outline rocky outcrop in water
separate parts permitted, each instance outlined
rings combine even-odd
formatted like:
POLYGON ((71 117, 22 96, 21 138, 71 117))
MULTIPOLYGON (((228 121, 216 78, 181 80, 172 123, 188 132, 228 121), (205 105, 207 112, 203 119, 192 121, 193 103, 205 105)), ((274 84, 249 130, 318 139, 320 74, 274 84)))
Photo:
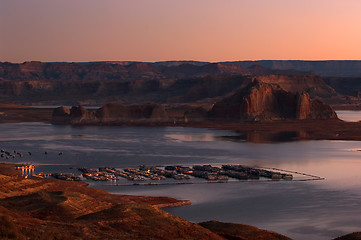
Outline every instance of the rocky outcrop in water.
POLYGON ((209 114, 211 118, 226 120, 249 120, 253 121, 262 120, 303 119, 334 119, 338 117, 331 107, 317 100, 312 101, 307 93, 294 93, 288 92, 280 88, 278 85, 266 83, 256 80, 253 81, 253 82, 243 89, 215 104, 209 114))
POLYGON ((55 109, 54 110, 52 114, 52 123, 57 124, 66 124, 70 123, 70 109, 62 106, 55 109))
POLYGON ((52 114, 52 123, 57 124, 89 124, 96 123, 99 121, 96 117, 94 112, 86 109, 82 106, 74 106, 70 109, 62 106, 55 109, 54 110, 52 114))
POLYGON ((97 123, 98 121, 98 120, 95 115, 94 111, 90 111, 86 109, 82 106, 73 106, 70 110, 70 116, 69 116, 71 125, 72 124, 77 124, 79 123, 84 124, 97 123))
POLYGON ((112 103, 104 106, 96 110, 88 110, 81 106, 74 106, 70 109, 65 107, 59 107, 54 110, 52 116, 52 124, 106 124, 121 122, 127 122, 156 121, 160 122, 169 120, 167 114, 163 105, 157 104, 151 104, 153 103, 138 105, 126 105, 120 104, 112 103))
POLYGON ((107 104, 96 111, 96 115, 101 123, 108 123, 120 121, 139 121, 143 120, 156 121, 165 121, 168 119, 167 114, 165 110, 164 105, 158 104, 151 104, 153 103, 138 105, 128 105, 112 103, 113 104, 107 104))
POLYGON ((250 121, 295 119, 299 120, 308 119, 316 120, 323 119, 337 119, 337 116, 330 106, 325 104, 318 100, 310 100, 309 94, 305 92, 300 93, 298 92, 294 93, 286 91, 276 84, 265 83, 256 79, 245 87, 237 91, 232 95, 216 103, 210 111, 205 107, 194 105, 168 105, 166 110, 165 105, 152 103, 133 105, 128 105, 117 103, 113 103, 107 104, 96 110, 88 110, 81 106, 68 109, 64 107, 60 107, 54 110, 52 118, 52 122, 56 124, 109 124, 141 122, 168 122, 181 121, 186 123, 189 121, 203 121, 209 118, 227 121, 236 121, 243 120, 250 121))

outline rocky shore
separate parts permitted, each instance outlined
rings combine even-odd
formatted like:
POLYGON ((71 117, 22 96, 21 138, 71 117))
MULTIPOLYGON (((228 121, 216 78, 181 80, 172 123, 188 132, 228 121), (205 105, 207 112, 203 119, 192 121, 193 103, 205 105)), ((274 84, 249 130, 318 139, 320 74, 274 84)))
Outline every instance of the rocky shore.
MULTIPOLYGON (((280 139, 291 140, 350 140, 361 141, 361 122, 345 122, 339 119, 321 120, 296 120, 292 119, 286 120, 262 121, 253 122, 247 121, 229 121, 204 119, 194 120, 191 118, 185 121, 183 114, 186 107, 182 106, 175 110, 174 115, 179 116, 179 121, 121 121, 110 123, 83 123, 79 125, 132 126, 151 126, 149 127, 169 126, 207 128, 230 130, 239 132, 239 137, 230 140, 245 140, 253 142, 267 142, 280 139)), ((52 114, 55 108, 40 108, 10 107, 4 108, 0 106, 0 123, 33 122, 45 122, 50 123, 52 119, 52 114)))

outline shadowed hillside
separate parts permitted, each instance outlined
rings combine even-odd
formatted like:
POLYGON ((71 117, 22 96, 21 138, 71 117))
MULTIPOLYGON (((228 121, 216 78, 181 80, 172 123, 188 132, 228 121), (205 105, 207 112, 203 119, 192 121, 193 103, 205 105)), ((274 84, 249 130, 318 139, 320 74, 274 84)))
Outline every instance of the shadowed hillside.
POLYGON ((309 72, 302 72, 292 69, 272 69, 259 65, 251 65, 246 68, 238 64, 222 63, 172 62, 149 63, 139 62, 104 62, 82 63, 58 63, 26 62, 22 64, 0 63, 0 101, 29 105, 75 105, 79 104, 92 105, 101 105, 111 102, 117 102, 129 104, 152 102, 159 103, 203 103, 212 104, 248 84, 255 77, 265 82, 279 84, 285 91, 298 92, 307 91, 312 98, 318 98, 330 104, 355 102, 356 97, 347 95, 353 94, 343 89, 350 89, 347 84, 341 88, 341 84, 333 84, 336 80, 327 82, 336 87, 334 89, 330 86, 320 77, 309 72))

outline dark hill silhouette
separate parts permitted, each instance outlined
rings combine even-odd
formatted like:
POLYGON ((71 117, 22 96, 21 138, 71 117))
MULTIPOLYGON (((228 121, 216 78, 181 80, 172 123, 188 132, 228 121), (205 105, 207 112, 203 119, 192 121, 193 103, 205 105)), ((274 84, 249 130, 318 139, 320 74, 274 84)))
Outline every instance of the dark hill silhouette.
POLYGON ((291 69, 306 72, 312 71, 321 76, 347 77, 361 77, 361 60, 339 60, 317 61, 291 60, 260 60, 258 61, 244 61, 224 62, 222 63, 238 64, 244 67, 249 67, 256 64, 265 67, 269 69, 278 70, 289 70, 291 69))
MULTIPOLYGON (((56 63, 34 62, 18 64, 8 63, 0 63, 0 101, 32 105, 74 105, 78 104, 101 105, 110 102, 119 102, 130 104, 151 102, 162 103, 188 103, 192 102, 213 103, 230 94, 237 89, 243 87, 256 76, 263 81, 280 85, 284 90, 294 92, 307 91, 311 98, 318 98, 328 103, 346 103, 356 100, 357 91, 361 91, 360 78, 347 79, 333 78, 326 82, 318 75, 308 72, 301 72, 300 70, 312 71, 312 64, 300 61, 295 64, 285 61, 278 65, 265 61, 224 63, 212 63, 188 61, 177 61, 153 63, 139 62, 105 62, 71 63, 62 62, 56 63), (351 95, 348 97, 342 96, 342 94, 351 95), (335 89, 331 88, 327 83, 331 84, 335 89)), ((357 66, 357 62, 351 62, 355 65, 348 66, 346 61, 339 69, 353 69, 352 66, 357 66)), ((338 62, 330 62, 331 65, 338 62)))

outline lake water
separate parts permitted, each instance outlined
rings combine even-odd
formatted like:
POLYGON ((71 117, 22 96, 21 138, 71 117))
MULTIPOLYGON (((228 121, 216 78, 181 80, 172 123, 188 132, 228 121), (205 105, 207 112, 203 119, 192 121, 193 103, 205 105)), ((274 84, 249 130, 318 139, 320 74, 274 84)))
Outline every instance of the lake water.
POLYGON ((360 121, 361 121, 361 111, 338 111, 336 112, 339 118, 345 121, 355 122, 360 121))
POLYGON ((295 239, 331 239, 337 236, 356 231, 361 231, 361 151, 361 142, 351 141, 299 141, 257 144, 243 141, 232 141, 222 136, 236 136, 237 134, 231 131, 174 127, 103 127, 90 126, 84 127, 57 126, 41 123, 19 123, 17 124, 0 124, 0 148, 24 152, 24 157, 11 159, 11 162, 31 162, 37 165, 36 172, 73 172, 79 174, 76 169, 80 167, 95 168, 105 166, 118 168, 136 167, 140 165, 209 164, 215 165, 230 164, 241 164, 253 166, 273 167, 307 173, 325 178, 325 180, 307 181, 234 181, 230 183, 145 186, 120 186, 110 182, 89 182, 91 186, 102 188, 113 193, 158 196, 166 196, 192 200, 192 205, 165 210, 194 222, 206 221, 213 219, 228 222, 243 223, 278 232, 295 239), (31 155, 25 154, 30 151, 31 155))

